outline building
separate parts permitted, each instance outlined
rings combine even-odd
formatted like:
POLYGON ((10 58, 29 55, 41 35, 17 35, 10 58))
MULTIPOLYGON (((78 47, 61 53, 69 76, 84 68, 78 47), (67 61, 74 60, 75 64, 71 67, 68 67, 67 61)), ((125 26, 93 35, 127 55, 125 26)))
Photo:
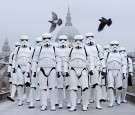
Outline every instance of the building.
POLYGON ((0 59, 5 59, 5 58, 10 56, 11 51, 10 50, 10 46, 8 40, 9 39, 5 39, 5 40, 4 44, 2 48, 2 52, 0 54, 0 59))
POLYGON ((72 24, 71 19, 71 15, 69 7, 68 8, 68 13, 67 13, 65 26, 61 28, 58 32, 56 37, 55 42, 57 42, 60 35, 66 35, 67 36, 70 43, 72 46, 72 44, 74 41, 74 36, 79 34, 79 32, 72 24))

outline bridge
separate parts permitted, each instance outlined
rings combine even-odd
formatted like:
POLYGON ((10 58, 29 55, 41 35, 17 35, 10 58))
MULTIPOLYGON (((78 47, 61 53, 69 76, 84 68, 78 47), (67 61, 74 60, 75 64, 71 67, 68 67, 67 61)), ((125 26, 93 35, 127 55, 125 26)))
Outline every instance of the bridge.
POLYGON ((8 62, 0 61, 0 64, 6 65, 10 64, 8 62))
POLYGON ((102 110, 98 110, 95 108, 95 104, 93 103, 89 105, 88 111, 82 111, 81 106, 82 105, 77 105, 77 110, 74 112, 69 112, 69 110, 65 107, 62 109, 58 109, 58 107, 56 111, 50 111, 50 106, 47 107, 49 108, 45 111, 40 111, 40 103, 38 102, 36 102, 35 107, 34 109, 28 109, 28 105, 25 101, 23 106, 17 106, 17 100, 14 102, 12 102, 7 100, 3 102, 0 102, 0 115, 46 115, 44 114, 49 115, 135 115, 135 104, 134 104, 130 102, 126 103, 128 104, 123 104, 123 103, 120 105, 118 105, 115 103, 113 108, 108 108, 108 102, 101 103, 102 107, 102 110))

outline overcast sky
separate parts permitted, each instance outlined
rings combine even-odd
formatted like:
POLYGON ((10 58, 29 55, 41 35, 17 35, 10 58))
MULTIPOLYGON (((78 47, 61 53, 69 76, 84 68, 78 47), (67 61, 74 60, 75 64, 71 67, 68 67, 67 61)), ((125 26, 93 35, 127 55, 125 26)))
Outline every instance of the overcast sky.
MULTIPOLYGON (((2 47, 6 37, 6 35, 8 39, 11 47, 13 48, 14 43, 19 40, 20 36, 25 34, 29 36, 30 40, 32 46, 34 46, 34 42, 36 38, 36 37, 40 36, 44 33, 49 31, 50 25, 51 24, 47 21, 52 19, 51 18, 51 11, 55 11, 60 18, 62 18, 62 19, 65 24, 66 13, 67 15, 68 4, 70 8, 72 19, 73 26, 77 28, 80 33, 84 35, 88 32, 93 32, 98 43, 102 45, 102 46, 108 44, 112 40, 117 40, 119 41, 121 46, 125 46, 126 47, 128 51, 135 51, 135 0, 0 0, 0 48, 2 47), (105 27, 105 28, 102 32, 98 33, 97 30, 99 23, 98 19, 102 16, 106 18, 112 18, 113 23, 112 23, 111 27, 105 27)), ((60 27, 56 28, 56 30, 52 33, 54 38, 59 30, 64 24, 60 27)))

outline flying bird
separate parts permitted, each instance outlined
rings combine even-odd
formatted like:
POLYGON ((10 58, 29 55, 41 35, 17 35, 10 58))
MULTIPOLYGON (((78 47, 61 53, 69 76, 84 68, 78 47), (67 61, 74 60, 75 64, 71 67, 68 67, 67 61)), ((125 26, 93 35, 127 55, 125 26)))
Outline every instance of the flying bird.
POLYGON ((110 17, 108 20, 103 17, 102 16, 100 20, 99 18, 100 24, 98 30, 98 32, 102 31, 106 25, 110 26, 112 23, 112 21, 110 17))
POLYGON ((47 21, 51 23, 51 26, 49 32, 50 33, 55 30, 55 29, 58 24, 59 27, 62 23, 62 20, 60 19, 58 19, 58 17, 56 13, 54 12, 52 12, 52 21, 48 20, 50 21, 47 21))

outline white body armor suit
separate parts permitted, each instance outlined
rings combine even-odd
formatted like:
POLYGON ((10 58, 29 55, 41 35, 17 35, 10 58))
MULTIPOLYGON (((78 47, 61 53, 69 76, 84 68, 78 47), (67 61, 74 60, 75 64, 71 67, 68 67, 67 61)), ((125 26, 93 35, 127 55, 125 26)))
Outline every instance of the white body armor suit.
POLYGON ((101 79, 99 73, 100 70, 101 72, 101 68, 105 68, 105 64, 104 60, 103 53, 101 46, 99 45, 95 46, 97 45, 92 45, 94 46, 86 46, 87 53, 89 58, 92 58, 92 62, 89 61, 89 64, 90 62, 92 66, 88 69, 91 70, 94 72, 94 75, 91 75, 90 78, 90 84, 92 85, 96 84, 100 84, 101 83, 101 79))
MULTIPOLYGON (((95 41, 93 33, 87 33, 86 36, 86 45, 87 43, 86 47, 88 58, 89 64, 92 66, 88 67, 89 73, 89 81, 91 85, 91 97, 92 98, 95 96, 92 96, 93 94, 95 95, 96 109, 102 109, 100 105, 100 102, 99 101, 101 97, 100 92, 101 88, 100 85, 101 81, 101 77, 100 73, 106 74, 105 73, 105 64, 103 54, 102 47, 99 45, 95 43, 95 41)), ((93 103, 93 99, 90 100, 92 100, 93 103)))
POLYGON ((15 51, 14 55, 13 68, 16 68, 17 72, 17 81, 16 81, 18 85, 24 85, 24 83, 29 82, 30 82, 30 78, 27 78, 24 74, 25 72, 29 72, 31 67, 31 64, 30 64, 32 60, 32 54, 34 49, 30 47, 25 48, 21 47, 20 48, 16 48, 15 51))
POLYGON ((33 60, 33 64, 35 61, 36 66, 33 68, 33 72, 37 72, 37 68, 40 67, 39 76, 39 80, 40 88, 43 89, 47 89, 47 80, 48 82, 49 88, 51 88, 55 89, 56 83, 56 77, 55 79, 56 75, 55 77, 56 72, 55 68, 56 66, 56 62, 54 48, 53 46, 48 47, 48 48, 43 46, 39 46, 35 51, 35 52, 33 60), (43 72, 42 70, 43 68, 43 72))
POLYGON ((60 72, 61 74, 57 76, 57 82, 58 94, 59 104, 59 108, 62 108, 62 104, 64 99, 64 93, 63 88, 65 88, 65 92, 67 101, 67 107, 70 107, 70 102, 69 98, 70 100, 69 93, 69 84, 70 86, 69 73, 68 75, 69 71, 69 58, 70 50, 72 50, 68 47, 63 48, 59 47, 61 48, 56 48, 56 52, 57 64, 57 72, 60 72))
POLYGON ((122 56, 118 53, 120 52, 116 53, 113 53, 111 51, 108 55, 108 59, 106 59, 107 61, 106 60, 107 64, 106 62, 108 74, 108 87, 110 87, 114 88, 114 87, 118 88, 122 86, 121 72, 124 73, 122 72, 126 73, 125 69, 124 66, 125 68, 125 63, 122 56), (114 86, 114 84, 116 81, 116 86, 114 86))
POLYGON ((118 48, 119 44, 118 41, 111 41, 110 44, 110 52, 108 53, 107 54, 105 57, 107 69, 107 79, 108 91, 110 103, 109 102, 109 107, 113 107, 114 98, 113 89, 116 88, 116 102, 119 106, 120 104, 120 97, 122 89, 122 74, 125 78, 126 70, 126 66, 124 60, 124 56, 122 56, 119 52, 119 46, 118 48))
POLYGON ((84 48, 79 49, 73 48, 72 52, 71 52, 70 67, 71 68, 70 75, 70 85, 71 85, 70 89, 77 90, 78 82, 79 78, 81 82, 80 86, 81 84, 83 90, 84 89, 87 87, 88 87, 88 77, 86 72, 85 74, 86 70, 86 54, 84 48), (85 72, 83 71, 85 68, 85 72), (73 73, 73 77, 72 75, 73 73))
POLYGON ((51 110, 55 110, 55 102, 56 102, 55 98, 56 92, 55 94, 56 88, 56 63, 55 46, 54 48, 51 44, 51 39, 52 37, 50 33, 44 33, 42 37, 43 41, 43 45, 36 48, 35 51, 33 59, 32 69, 33 73, 32 77, 36 77, 36 73, 38 70, 36 69, 40 68, 40 70, 38 74, 38 78, 40 90, 41 100, 41 110, 43 111, 47 109, 47 88, 49 88, 50 97, 51 101, 51 110))
POLYGON ((132 85, 132 81, 131 77, 133 76, 133 71, 132 60, 127 56, 126 49, 124 47, 120 47, 120 51, 119 51, 121 55, 123 55, 126 66, 126 77, 123 76, 122 81, 123 88, 122 91, 122 96, 120 97, 122 97, 121 101, 124 103, 127 103, 126 98, 126 96, 128 84, 128 81, 131 86, 132 85), (131 84, 130 83, 131 81, 131 84))
POLYGON ((75 41, 75 46, 71 49, 70 56, 70 63, 69 61, 70 67, 70 91, 71 89, 70 93, 71 103, 72 105, 70 111, 74 111, 76 108, 76 107, 77 92, 76 92, 78 89, 78 84, 80 81, 80 85, 82 89, 82 106, 83 104, 82 108, 85 112, 86 111, 88 106, 87 100, 88 96, 88 72, 86 67, 87 65, 87 54, 84 46, 82 40, 83 40, 83 36, 79 35, 77 35, 74 37, 75 41))
MULTIPOLYGON (((34 108, 35 99, 37 101, 41 100, 40 99, 40 92, 38 78, 38 74, 40 70, 39 66, 36 72, 37 73, 35 77, 32 76, 33 75, 33 71, 34 71, 32 67, 31 68, 32 73, 31 78, 31 82, 30 95, 30 103, 28 108, 34 108)), ((37 37, 35 43, 36 47, 33 52, 33 54, 32 59, 33 57, 35 52, 35 49, 40 46, 41 46, 42 42, 42 37, 37 37)), ((33 63, 33 58, 32 60, 32 66, 34 62, 33 63)))
MULTIPOLYGON (((10 79, 9 80, 10 86, 10 90, 11 94, 10 92, 11 96, 7 96, 8 99, 14 102, 15 95, 17 88, 17 78, 16 73, 13 73, 12 69, 13 63, 14 53, 15 49, 14 49, 12 53, 10 54, 9 61, 8 72, 8 76, 10 79)), ((15 43, 15 48, 16 48, 19 47, 20 47, 20 43, 18 42, 15 43)))
POLYGON ((18 86, 18 91, 19 101, 18 106, 22 106, 23 105, 23 101, 24 87, 23 87, 25 84, 26 88, 26 96, 27 100, 29 96, 30 78, 30 71, 32 59, 32 56, 34 48, 30 47, 29 48, 28 40, 29 40, 28 36, 23 36, 20 38, 21 46, 15 49, 13 61, 13 73, 17 72, 16 73, 17 77, 16 81, 18 86))

